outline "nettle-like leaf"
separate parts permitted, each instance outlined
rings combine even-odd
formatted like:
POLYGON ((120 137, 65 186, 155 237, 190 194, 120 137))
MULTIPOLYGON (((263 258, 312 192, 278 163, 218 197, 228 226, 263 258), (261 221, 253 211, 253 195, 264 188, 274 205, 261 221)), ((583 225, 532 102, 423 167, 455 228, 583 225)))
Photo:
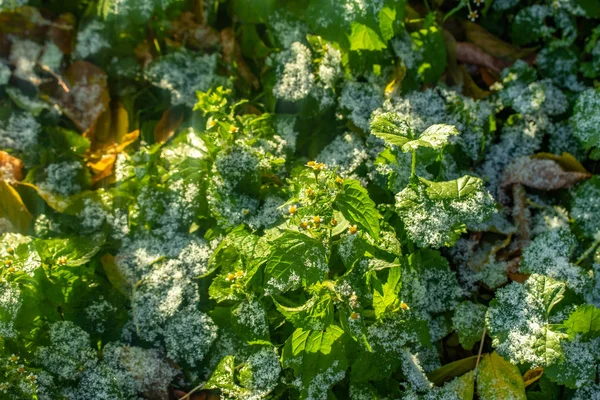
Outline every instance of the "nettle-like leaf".
POLYGON ((376 241, 379 237, 379 213, 374 202, 370 197, 366 189, 362 187, 359 181, 350 179, 346 179, 343 183, 343 189, 336 197, 334 204, 349 222, 357 225, 362 229, 369 233, 376 241))
POLYGON ((599 121, 600 109, 600 90, 591 88, 580 93, 576 101, 570 121, 573 131, 574 136, 578 139, 586 150, 592 150, 591 157, 595 159, 600 158, 600 125, 599 121))
POLYGON ((454 181, 444 182, 432 182, 422 179, 411 184, 396 195, 396 208, 410 239, 421 247, 433 247, 452 246, 466 230, 467 225, 482 223, 495 212, 495 203, 489 192, 484 188, 482 179, 469 176, 465 176, 454 181))
POLYGON ((326 250, 320 240, 314 239, 303 233, 294 231, 285 231, 282 235, 271 242, 271 251, 265 267, 265 290, 274 293, 280 293, 306 285, 314 284, 322 280, 328 271, 326 250))
POLYGON ((385 113, 375 117, 371 125, 371 133, 376 136, 384 140, 386 143, 397 146, 404 152, 416 151, 420 147, 427 147, 438 150, 448 144, 450 137, 458 135, 458 130, 453 125, 440 124, 432 125, 418 135, 415 135, 410 128, 407 119, 400 116, 394 113, 385 113))
POLYGON ((590 277, 583 268, 569 261, 570 254, 577 244, 576 238, 566 229, 555 229, 539 235, 528 245, 523 249, 523 253, 519 271, 523 273, 532 274, 530 273, 542 274, 549 277, 566 283, 566 285, 577 293, 583 293, 592 283, 590 277))
POLYGON ((522 376, 517 366, 513 365, 495 352, 483 355, 477 373, 477 393, 480 399, 485 400, 490 400, 499 398, 506 398, 522 400, 527 399, 525 392, 525 388, 522 376))
POLYGON ((579 307, 569 315, 566 321, 564 321, 563 325, 570 338, 573 339, 578 335, 583 335, 589 337, 596 337, 600 336, 600 309, 592 305, 586 304, 579 307))
POLYGON ((402 286, 401 276, 402 270, 401 265, 390 267, 389 270, 387 280, 385 284, 383 284, 376 278, 371 279, 371 282, 374 289, 373 294, 373 307, 377 318, 379 318, 391 308, 396 308, 401 304, 398 295, 402 286))
POLYGON ((350 49, 354 51, 357 50, 366 50, 377 51, 385 49, 387 46, 378 33, 370 27, 364 24, 356 22, 352 22, 351 33, 349 38, 350 42, 350 49))
POLYGON ((456 308, 455 313, 452 319, 454 329, 456 330, 461 346, 467 350, 472 349, 475 343, 479 342, 482 338, 483 331, 485 324, 485 316, 487 309, 486 305, 474 303, 469 301, 464 301, 456 308))
POLYGON ((515 364, 527 363, 536 366, 549 366, 559 361, 563 356, 561 341, 566 338, 566 334, 560 332, 551 319, 553 308, 563 299, 565 291, 565 284, 543 275, 532 274, 524 284, 514 282, 507 286, 498 290, 495 298, 490 304, 486 318, 486 324, 493 341, 493 345, 499 354, 515 364))
POLYGON ((333 385, 344 378, 348 363, 345 347, 343 342, 344 331, 336 325, 331 325, 324 331, 316 331, 297 329, 286 341, 282 352, 281 361, 284 368, 291 368, 299 381, 296 387, 300 390, 300 399, 322 398, 322 392, 327 390, 333 385))
MULTIPOLYGON (((273 301, 278 311, 290 322, 297 328, 307 328, 313 330, 322 330, 332 324, 334 319, 334 306, 332 292, 327 289, 319 289, 314 294, 306 303, 296 307, 285 306, 279 302, 274 297, 273 301)), ((283 302, 284 298, 279 300, 283 302)))
POLYGON ((600 232, 600 204, 597 200, 600 196, 600 177, 595 176, 588 181, 578 186, 573 193, 573 197, 570 216, 575 220, 575 228, 581 231, 587 238, 596 238, 600 232))

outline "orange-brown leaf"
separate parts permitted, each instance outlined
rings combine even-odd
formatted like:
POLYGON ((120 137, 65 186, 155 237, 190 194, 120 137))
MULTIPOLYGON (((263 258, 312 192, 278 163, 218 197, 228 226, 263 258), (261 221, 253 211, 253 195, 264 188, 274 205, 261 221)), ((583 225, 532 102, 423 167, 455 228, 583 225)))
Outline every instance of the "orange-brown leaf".
POLYGON ((183 111, 179 107, 175 107, 165 110, 160 120, 156 126, 154 132, 154 138, 157 143, 163 143, 170 139, 175 133, 183 121, 184 115, 183 111))
POLYGON ((527 387, 539 380, 543 374, 543 367, 536 367, 536 368, 526 371, 524 375, 523 376, 524 386, 527 387))
POLYGON ((220 41, 219 33, 213 28, 208 25, 198 23, 195 18, 193 13, 189 12, 183 12, 180 16, 178 20, 172 22, 170 32, 175 40, 179 42, 183 42, 189 47, 196 49, 204 49, 216 47, 220 41))
POLYGON ((21 181, 23 178, 23 164, 21 160, 15 157, 14 157, 3 151, 0 151, 0 180, 4 180, 9 182, 14 181, 21 181))
POLYGON ((536 48, 526 48, 520 49, 500 39, 482 27, 481 25, 464 20, 462 24, 464 30, 468 41, 476 45, 487 53, 504 61, 511 64, 518 59, 526 57, 534 52, 536 48))
POLYGON ((73 48, 76 20, 74 15, 70 13, 65 13, 58 16, 51 24, 47 33, 49 39, 65 54, 71 54, 73 48))
POLYGON ((551 159, 523 157, 520 157, 511 163, 504 172, 502 186, 505 187, 515 184, 520 184, 535 189, 548 191, 571 187, 576 183, 591 176, 588 172, 565 171, 558 162, 551 159))

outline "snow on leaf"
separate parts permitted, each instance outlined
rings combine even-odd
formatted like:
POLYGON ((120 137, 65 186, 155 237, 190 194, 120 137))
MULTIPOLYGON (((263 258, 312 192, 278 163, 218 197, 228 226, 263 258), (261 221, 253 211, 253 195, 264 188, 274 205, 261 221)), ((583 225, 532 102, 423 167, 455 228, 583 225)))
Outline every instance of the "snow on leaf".
POLYGON ((413 151, 420 147, 429 147, 437 150, 447 145, 450 137, 458 135, 458 131, 455 126, 443 124, 438 124, 430 126, 418 136, 418 139, 407 142, 400 148, 405 152, 413 151))

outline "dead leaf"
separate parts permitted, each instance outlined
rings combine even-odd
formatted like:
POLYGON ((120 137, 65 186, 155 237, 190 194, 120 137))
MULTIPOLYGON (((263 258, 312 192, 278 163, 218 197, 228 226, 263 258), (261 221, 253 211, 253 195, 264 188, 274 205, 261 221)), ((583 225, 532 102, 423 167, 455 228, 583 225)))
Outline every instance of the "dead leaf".
POLYGON ((484 83, 489 87, 493 85, 495 83, 499 81, 499 75, 491 71, 488 68, 482 67, 479 68, 480 75, 484 83))
POLYGON ((482 49, 490 55, 510 64, 517 60, 531 55, 537 49, 533 48, 524 48, 522 49, 515 47, 509 43, 503 41, 485 29, 480 25, 469 21, 463 20, 462 24, 467 40, 482 49))
POLYGON ((12 229, 13 229, 20 233, 26 234, 31 224, 33 217, 23 202, 19 193, 15 190, 13 186, 4 180, 0 180, 0 219, 5 219, 9 221, 12 229))
POLYGON ((95 123, 98 118, 108 107, 110 100, 107 84, 107 75, 102 69, 86 61, 76 61, 70 65, 65 73, 64 80, 67 87, 55 82, 51 84, 39 86, 45 95, 45 99, 50 102, 58 104, 68 118, 72 120, 79 130, 83 132, 91 128, 95 123))
POLYGON ((156 126, 154 132, 154 138, 157 143, 164 143, 174 135, 176 131, 183 121, 184 115, 183 111, 177 107, 172 107, 164 112, 160 120, 156 126))
POLYGON ((471 76, 464 67, 465 66, 460 65, 459 69, 462 75, 463 87, 463 93, 467 96, 471 97, 471 98, 480 100, 488 97, 491 93, 491 92, 481 89, 475 82, 471 76))
POLYGON ((50 40, 65 54, 67 55, 72 53, 74 41, 76 20, 74 15, 70 13, 63 13, 56 18, 51 24, 48 30, 47 35, 50 40))
POLYGON ((59 213, 63 213, 71 204, 71 200, 62 196, 48 192, 31 183, 25 182, 19 182, 18 184, 32 189, 36 191, 39 196, 46 202, 46 204, 59 213))
POLYGON ((37 8, 29 6, 25 6, 12 10, 7 10, 0 12, 0 55, 4 56, 8 55, 8 47, 14 37, 25 38, 35 41, 42 41, 45 37, 47 31, 50 24, 49 20, 45 19, 37 8))
POLYGON ((543 374, 543 367, 536 367, 536 368, 526 371, 524 375, 523 374, 523 379, 525 386, 526 387, 527 387, 539 380, 543 374))
POLYGON ((238 71, 240 75, 249 85, 255 89, 259 89, 259 83, 258 78, 254 75, 243 57, 241 50, 235 39, 235 35, 232 28, 226 28, 221 31, 221 42, 223 58, 226 63, 233 66, 238 71))
POLYGON ((107 278, 112 285, 122 294, 127 297, 129 297, 131 289, 125 278, 122 273, 117 266, 116 257, 108 253, 101 257, 101 263, 107 278))
POLYGON ((86 155, 86 162, 92 171, 92 184, 95 184, 103 179, 110 177, 113 173, 114 166, 118 154, 122 152, 139 138, 140 130, 135 130, 125 135, 120 143, 115 143, 110 146, 104 147, 100 150, 93 152, 88 152, 86 155))
POLYGON ((90 153, 103 152, 103 149, 108 148, 117 144, 121 143, 128 132, 129 128, 129 116, 127 111, 119 101, 113 101, 112 105, 99 116, 96 123, 82 135, 89 139, 91 144, 90 149, 90 153))
POLYGON ((584 166, 573 156, 567 152, 563 152, 560 156, 550 153, 545 153, 541 152, 543 153, 538 153, 532 156, 533 158, 548 159, 552 160, 558 163, 564 171, 575 172, 588 173, 584 166))
POLYGON ((456 42, 456 57, 459 62, 471 64, 488 68, 496 73, 500 73, 507 65, 507 64, 487 53, 475 44, 467 42, 456 42))
POLYGON ((501 185, 503 188, 515 184, 520 184, 535 189, 548 191, 571 187, 576 183, 584 179, 590 178, 592 175, 586 172, 565 171, 558 162, 551 159, 543 158, 531 158, 526 156, 518 158, 514 161, 505 169, 501 185))
POLYGON ((19 181, 23 180, 23 174, 22 170, 24 166, 21 160, 15 157, 14 157, 3 151, 0 151, 0 180, 4 180, 8 182, 19 181))
POLYGON ((185 43, 186 46, 197 50, 217 47, 220 41, 219 32, 210 26, 208 25, 198 23, 195 18, 193 12, 182 12, 179 19, 172 22, 171 25, 170 33, 176 41, 185 43))
POLYGON ((134 49, 134 53, 137 60, 140 65, 144 68, 151 62, 152 62, 154 58, 150 45, 147 40, 145 40, 138 44, 134 49))
POLYGON ((389 98, 393 97, 400 93, 402 87, 402 83, 407 71, 406 67, 403 62, 396 65, 392 79, 385 88, 385 97, 389 98))
POLYGON ((513 208, 513 218, 517 231, 518 248, 521 248, 530 241, 530 212, 527 206, 527 196, 524 187, 520 184, 516 184, 512 186, 513 208))

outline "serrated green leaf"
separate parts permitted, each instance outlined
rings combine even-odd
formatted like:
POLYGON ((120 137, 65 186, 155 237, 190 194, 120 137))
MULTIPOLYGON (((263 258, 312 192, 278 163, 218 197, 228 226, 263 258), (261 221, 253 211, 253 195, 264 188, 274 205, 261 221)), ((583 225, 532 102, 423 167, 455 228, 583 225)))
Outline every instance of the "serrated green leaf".
POLYGON ((459 133, 455 126, 443 124, 436 124, 429 127, 418 136, 418 139, 407 142, 401 147, 403 152, 408 152, 413 151, 421 147, 428 147, 434 149, 439 149, 447 145, 450 137, 458 135, 459 133))
POLYGON ((373 286, 374 290, 373 295, 373 307, 377 318, 380 318, 395 303, 400 303, 398 295, 402 286, 401 277, 401 266, 399 265, 389 269, 388 277, 386 283, 382 285, 378 280, 373 282, 373 286))
POLYGON ((324 329, 333 323, 334 311, 333 299, 329 290, 323 290, 313 296, 309 301, 302 305, 297 307, 288 307, 281 305, 274 297, 273 301, 278 311, 290 322, 297 328, 305 327, 314 330, 324 329))
POLYGON ((334 204, 348 221, 357 225, 362 229, 368 232, 376 241, 379 237, 379 220, 380 216, 375 204, 371 199, 366 189, 362 187, 359 181, 350 179, 345 179, 343 185, 343 189, 336 198, 334 204))
POLYGON ((592 305, 584 304, 571 313, 563 325, 567 333, 572 340, 575 337, 580 334, 592 337, 600 336, 600 309, 592 305))
POLYGON ((518 400, 526 400, 525 388, 522 376, 518 368, 506 360, 495 352, 483 355, 477 373, 477 394, 481 400, 494 400, 500 398, 507 398, 518 400))
POLYGON ((307 285, 316 283, 323 279, 327 271, 327 259, 324 246, 320 241, 312 238, 302 233, 293 231, 285 231, 282 235, 270 243, 271 247, 270 253, 265 268, 265 287, 276 292, 284 292, 292 288, 297 286, 301 283, 307 285))
POLYGON ((350 42, 350 49, 353 51, 362 50, 377 51, 385 49, 387 46, 377 31, 366 25, 358 22, 353 22, 351 26, 351 33, 349 38, 350 42))
POLYGON ((371 134, 382 139, 389 144, 401 147, 406 143, 413 139, 413 135, 405 118, 400 117, 398 114, 392 113, 385 113, 376 116, 371 124, 371 134))
POLYGON ((433 200, 451 200, 464 198, 472 194, 481 188, 481 180, 482 179, 467 175, 466 175, 458 179, 452 181, 440 182, 432 182, 421 179, 427 186, 426 192, 429 198, 433 200))

